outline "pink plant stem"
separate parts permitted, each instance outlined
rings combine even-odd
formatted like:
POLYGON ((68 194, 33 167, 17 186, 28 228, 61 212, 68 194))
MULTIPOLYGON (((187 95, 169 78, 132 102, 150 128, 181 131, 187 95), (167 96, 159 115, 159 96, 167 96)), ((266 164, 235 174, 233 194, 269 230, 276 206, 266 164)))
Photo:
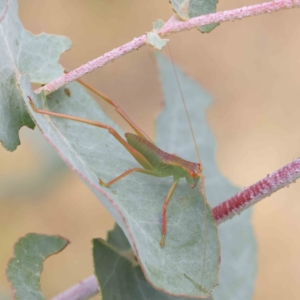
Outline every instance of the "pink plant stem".
POLYGON ((91 276, 83 280, 67 290, 53 298, 50 300, 83 300, 88 299, 95 295, 99 293, 99 289, 97 280, 95 276, 91 274, 91 276))
POLYGON ((106 64, 128 53, 138 49, 146 43, 146 35, 143 35, 138 38, 136 38, 120 47, 114 49, 95 59, 64 75, 58 78, 39 89, 35 92, 40 92, 44 90, 46 94, 51 94, 50 93, 55 91, 61 87, 95 70, 95 69, 103 67, 106 64))
MULTIPOLYGON (((298 7, 300 6, 300 0, 278 0, 264 3, 221 12, 205 15, 187 20, 183 22, 172 16, 158 33, 162 37, 169 35, 173 33, 194 28, 199 26, 206 25, 213 23, 231 21, 261 14, 274 12, 279 10, 298 7)), ((146 44, 146 34, 136 38, 120 47, 116 48, 70 72, 49 83, 35 92, 39 92, 43 90, 48 94, 55 91, 61 87, 89 73, 98 68, 102 67, 106 64, 128 53, 138 49, 146 44)))
POLYGON ((190 19, 186 21, 182 22, 175 18, 171 18, 159 32, 160 36, 165 36, 175 32, 187 30, 196 27, 220 22, 233 21, 237 19, 242 19, 248 17, 269 13, 284 9, 295 8, 300 6, 300 0, 274 0, 276 1, 267 2, 260 4, 250 6, 246 6, 241 8, 220 12, 204 15, 190 19))
POLYGON ((289 184, 293 182, 300 177, 300 158, 298 158, 293 161, 282 168, 271 174, 268 174, 265 178, 250 186, 245 189, 221 204, 213 208, 213 214, 214 218, 217 222, 219 224, 231 218, 240 213, 244 210, 253 205, 257 202, 271 195, 271 194, 284 187, 289 186, 289 184))

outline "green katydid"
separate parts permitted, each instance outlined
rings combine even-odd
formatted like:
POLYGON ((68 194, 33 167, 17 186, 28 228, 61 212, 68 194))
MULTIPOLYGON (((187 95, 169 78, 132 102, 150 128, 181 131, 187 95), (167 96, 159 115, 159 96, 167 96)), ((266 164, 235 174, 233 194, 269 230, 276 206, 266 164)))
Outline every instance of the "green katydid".
POLYGON ((37 113, 76 121, 91 125, 105 129, 121 143, 125 148, 142 167, 131 168, 108 182, 104 182, 99 178, 100 185, 108 187, 125 177, 134 172, 138 172, 158 177, 164 177, 173 176, 174 180, 168 192, 163 204, 162 215, 162 234, 160 243, 161 247, 164 247, 167 228, 167 207, 176 188, 180 178, 185 178, 187 182, 192 188, 196 187, 201 178, 201 191, 204 196, 204 178, 202 174, 202 167, 200 160, 198 149, 197 148, 199 163, 194 163, 183 159, 173 154, 166 153, 157 147, 151 140, 129 117, 119 106, 119 105, 108 97, 79 79, 77 81, 100 97, 115 108, 118 114, 129 124, 136 134, 130 133, 125 133, 126 140, 122 137, 111 127, 105 124, 98 122, 70 115, 62 114, 36 108, 31 98, 28 96, 32 109, 37 113))

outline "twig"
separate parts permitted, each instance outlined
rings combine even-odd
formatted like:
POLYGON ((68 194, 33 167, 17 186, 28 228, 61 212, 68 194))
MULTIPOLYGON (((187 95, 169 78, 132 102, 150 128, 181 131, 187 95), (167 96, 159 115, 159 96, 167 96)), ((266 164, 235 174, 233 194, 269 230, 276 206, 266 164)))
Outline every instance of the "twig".
MULTIPOLYGON (((191 29, 200 26, 218 22, 234 21, 234 20, 262 14, 269 13, 284 9, 299 7, 300 5, 300 0, 278 0, 264 3, 221 12, 205 15, 187 20, 183 22, 179 20, 174 16, 170 18, 159 32, 160 36, 166 36, 176 32, 191 29)), ((55 91, 61 87, 83 76, 128 53, 138 49, 146 44, 146 34, 136 38, 120 47, 116 48, 68 73, 54 80, 36 91, 37 93, 43 90, 48 94, 55 91)))
POLYGON ((282 168, 271 174, 268 174, 265 178, 250 186, 246 188, 232 197, 228 200, 223 202, 219 205, 213 208, 213 215, 218 224, 219 224, 227 220, 240 213, 244 210, 253 205, 257 202, 271 195, 271 194, 284 187, 289 186, 289 184, 296 181, 300 176, 300 158, 298 158, 293 161, 282 168))
POLYGON ((51 299, 52 300, 86 300, 99 293, 99 289, 97 280, 95 276, 91 274, 91 276, 81 281, 72 287, 68 289, 62 293, 51 299))
POLYGON ((174 17, 169 20, 161 30, 158 31, 161 36, 166 36, 173 33, 190 29, 200 26, 221 22, 233 21, 237 19, 241 19, 245 18, 273 12, 285 9, 295 8, 300 6, 300 0, 274 0, 276 1, 267 2, 260 4, 249 6, 245 6, 241 8, 220 12, 204 15, 197 17, 193 18, 183 22, 174 17))

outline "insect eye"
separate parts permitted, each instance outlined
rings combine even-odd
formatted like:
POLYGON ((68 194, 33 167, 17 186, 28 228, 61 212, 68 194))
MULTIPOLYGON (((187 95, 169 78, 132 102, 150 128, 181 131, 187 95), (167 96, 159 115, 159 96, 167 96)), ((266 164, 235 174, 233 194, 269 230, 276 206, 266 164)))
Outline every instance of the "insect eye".
POLYGON ((195 171, 193 170, 189 170, 189 173, 192 178, 196 177, 197 175, 195 171))

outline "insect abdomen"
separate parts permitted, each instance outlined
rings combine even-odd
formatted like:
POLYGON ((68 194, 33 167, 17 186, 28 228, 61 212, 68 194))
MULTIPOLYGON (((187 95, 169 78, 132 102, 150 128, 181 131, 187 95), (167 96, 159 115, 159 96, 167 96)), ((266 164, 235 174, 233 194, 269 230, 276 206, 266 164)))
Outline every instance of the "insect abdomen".
POLYGON ((178 178, 185 177, 189 170, 196 168, 196 164, 185 160, 173 154, 173 155, 165 152, 158 148, 158 147, 148 140, 135 134, 130 133, 126 133, 125 136, 129 144, 142 154, 150 163, 152 166, 164 176, 173 176, 178 178))

